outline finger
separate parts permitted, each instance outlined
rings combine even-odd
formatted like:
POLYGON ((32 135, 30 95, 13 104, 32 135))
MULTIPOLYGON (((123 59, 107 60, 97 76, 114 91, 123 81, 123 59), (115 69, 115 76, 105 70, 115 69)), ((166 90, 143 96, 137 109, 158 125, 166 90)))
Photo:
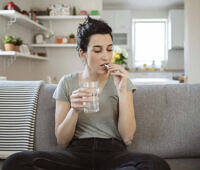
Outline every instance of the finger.
POLYGON ((109 64, 109 67, 112 68, 118 68, 121 69, 119 68, 123 69, 123 67, 118 64, 109 64))
POLYGON ((74 94, 70 97, 73 98, 77 98, 88 97, 92 96, 92 93, 78 93, 74 94))
POLYGON ((111 75, 121 76, 122 77, 127 77, 125 78, 129 77, 124 74, 120 72, 118 73, 111 73, 111 75))
POLYGON ((119 64, 115 64, 111 63, 107 65, 111 66, 117 66, 119 64))
POLYGON ((90 93, 90 90, 85 88, 80 88, 78 89, 74 91, 73 90, 73 94, 76 94, 80 92, 85 93, 90 93))
POLYGON ((122 67, 118 66, 116 66, 108 68, 108 70, 119 70, 121 72, 125 72, 125 71, 122 67))
POLYGON ((111 72, 118 71, 122 72, 121 71, 121 70, 117 68, 112 68, 108 70, 111 72))
POLYGON ((76 109, 83 108, 88 108, 88 106, 83 104, 71 104, 71 107, 76 109))
POLYGON ((92 102, 94 100, 91 98, 85 98, 87 99, 79 98, 73 98, 72 100, 71 98, 71 103, 76 103, 76 102, 80 103, 85 102, 92 102))
POLYGON ((110 69, 109 72, 112 73, 120 73, 120 72, 125 74, 126 73, 119 69, 110 69))

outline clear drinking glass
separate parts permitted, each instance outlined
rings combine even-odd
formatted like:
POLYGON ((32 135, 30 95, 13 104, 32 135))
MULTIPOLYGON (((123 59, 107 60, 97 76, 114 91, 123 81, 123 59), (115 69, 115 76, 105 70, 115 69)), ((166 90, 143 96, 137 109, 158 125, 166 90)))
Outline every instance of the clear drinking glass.
POLYGON ((81 87, 81 88, 88 89, 91 93, 92 91, 92 95, 88 97, 83 97, 83 99, 88 99, 92 101, 89 102, 83 102, 83 104, 88 106, 88 108, 84 108, 84 112, 87 113, 94 112, 98 112, 99 110, 99 82, 97 81, 85 81, 80 83, 81 87))

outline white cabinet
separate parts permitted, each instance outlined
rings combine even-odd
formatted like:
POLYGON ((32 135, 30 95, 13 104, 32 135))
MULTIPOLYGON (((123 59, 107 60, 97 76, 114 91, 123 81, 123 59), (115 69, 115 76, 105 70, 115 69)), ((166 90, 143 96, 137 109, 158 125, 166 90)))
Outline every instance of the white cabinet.
POLYGON ((114 29, 115 33, 129 33, 131 24, 131 15, 130 11, 124 10, 126 11, 121 11, 117 10, 116 12, 115 10, 115 15, 114 19, 115 27, 114 29))
POLYGON ((168 39, 168 48, 171 49, 183 49, 184 47, 184 10, 180 9, 169 10, 169 21, 168 34, 169 32, 168 39))
POLYGON ((114 16, 115 12, 114 10, 104 10, 103 12, 102 10, 102 15, 101 16, 104 21, 106 21, 111 28, 114 29, 115 25, 115 14, 114 16))
POLYGON ((103 10, 101 15, 103 20, 105 20, 111 27, 113 31, 113 43, 120 46, 128 49, 129 47, 130 49, 131 39, 131 11, 127 10, 103 10))
POLYGON ((103 19, 112 27, 113 31, 113 33, 129 33, 131 24, 131 12, 128 10, 105 10, 103 11, 102 12, 102 19, 103 19))

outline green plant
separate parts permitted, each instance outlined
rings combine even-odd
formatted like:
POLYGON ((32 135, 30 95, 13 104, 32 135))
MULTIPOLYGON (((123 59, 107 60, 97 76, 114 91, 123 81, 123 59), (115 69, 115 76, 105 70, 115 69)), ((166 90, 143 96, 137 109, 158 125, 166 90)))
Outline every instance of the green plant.
POLYGON ((10 35, 6 35, 3 40, 4 44, 14 44, 14 46, 16 42, 16 38, 14 36, 10 35))
POLYGON ((69 38, 75 38, 75 36, 72 32, 69 36, 69 38))
POLYGON ((16 41, 15 45, 18 46, 22 45, 23 43, 22 39, 19 37, 15 39, 17 40, 16 41))

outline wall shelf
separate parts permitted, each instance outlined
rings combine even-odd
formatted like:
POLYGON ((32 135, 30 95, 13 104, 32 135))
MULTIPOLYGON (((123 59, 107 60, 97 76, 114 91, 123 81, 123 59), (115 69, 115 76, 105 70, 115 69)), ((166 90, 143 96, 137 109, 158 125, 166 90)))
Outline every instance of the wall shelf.
POLYGON ((46 47, 51 48, 60 47, 64 47, 73 48, 77 47, 77 44, 32 44, 29 46, 34 47, 46 47))
POLYGON ((30 29, 37 30, 41 30, 45 31, 50 32, 49 29, 48 29, 40 24, 39 24, 36 22, 30 19, 29 18, 28 16, 20 14, 20 13, 14 10, 0 10, 0 16, 3 16, 10 19, 10 24, 15 23, 15 22, 20 23, 25 26, 29 27, 30 29))
MULTIPOLYGON (((84 19, 88 16, 84 15, 78 15, 76 16, 37 16, 37 19, 44 20, 53 20, 68 19, 84 19)), ((92 18, 96 19, 100 19, 100 16, 89 16, 92 18)))
POLYGON ((34 55, 24 54, 19 52, 11 51, 0 51, 0 56, 11 56, 18 57, 27 58, 41 60, 48 60, 48 58, 44 57, 42 57, 34 55))

